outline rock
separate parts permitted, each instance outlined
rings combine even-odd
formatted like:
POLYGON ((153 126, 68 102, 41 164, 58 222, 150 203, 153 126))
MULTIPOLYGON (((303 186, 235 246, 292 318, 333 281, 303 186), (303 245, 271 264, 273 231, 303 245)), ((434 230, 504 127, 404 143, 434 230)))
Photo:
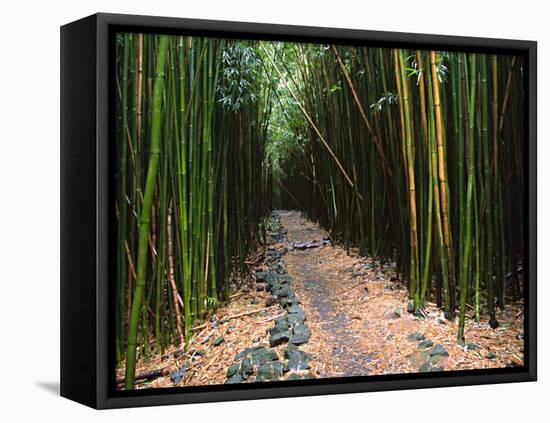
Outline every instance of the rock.
POLYGON ((298 350, 298 347, 292 344, 288 344, 286 348, 284 350, 284 358, 288 359, 293 352, 298 350))
POLYGON ((271 293, 273 295, 277 296, 277 291, 278 291, 283 288, 283 285, 277 282, 276 282, 271 285, 270 285, 268 289, 271 293))
POLYGON ((262 271, 258 272, 257 271, 255 275, 256 279, 256 282, 267 282, 266 277, 267 277, 267 273, 262 271))
POLYGON ((280 299, 279 302, 280 305, 287 308, 289 307, 293 304, 299 304, 299 301, 295 295, 294 294, 291 296, 285 297, 280 299))
POLYGON ((486 358, 492 360, 497 358, 497 355, 496 354, 492 352, 488 352, 486 356, 486 358))
POLYGON ((302 242, 298 242, 293 244, 293 248, 299 250, 305 250, 307 248, 307 244, 306 244, 302 242))
POLYGON ((233 364, 229 366, 226 373, 227 378, 230 378, 235 375, 239 373, 240 367, 240 365, 238 364, 233 364))
POLYGON ((242 361, 240 367, 240 374, 244 380, 248 379, 254 372, 253 366, 251 360, 247 357, 245 357, 242 361))
POLYGON ((278 361, 279 358, 275 350, 265 348, 261 348, 251 353, 250 357, 253 365, 258 365, 273 361, 278 361))
POLYGON ((266 302, 266 307, 270 307, 278 302, 278 297, 274 295, 271 295, 267 297, 266 302))
POLYGON ((469 350, 474 350, 478 348, 478 345, 477 345, 473 343, 467 343, 466 345, 466 349, 469 350))
POLYGON ((425 372, 430 372, 432 367, 430 362, 428 361, 426 361, 420 366, 419 371, 420 372, 424 373, 425 372))
POLYGON ((307 242, 306 247, 308 249, 321 247, 319 246, 322 245, 314 241, 312 241, 308 243, 307 242))
POLYGON ((291 315, 293 314, 299 316, 304 320, 305 320, 305 314, 301 307, 296 304, 294 304, 288 308, 288 314, 291 315))
POLYGON ((352 275, 353 278, 366 276, 368 274, 364 272, 353 272, 352 275))
POLYGON ((271 363, 266 363, 259 366, 258 370, 256 375, 255 382, 278 381, 282 375, 283 369, 283 363, 279 362, 269 362, 271 363))
POLYGON ((412 368, 418 368, 420 367, 426 362, 430 359, 430 355, 429 351, 419 351, 410 355, 409 358, 410 364, 412 368))
POLYGON ((383 318, 387 320, 400 318, 402 314, 400 308, 396 306, 397 307, 391 307, 387 309, 386 310, 383 315, 383 318))
POLYGON ((293 297, 294 293, 292 289, 287 285, 283 285, 279 288, 275 290, 272 290, 272 294, 277 296, 279 298, 293 297))
MULTIPOLYGON (((206 350, 202 349, 197 349, 199 350, 193 350, 189 352, 189 355, 193 357, 193 356, 198 357, 203 357, 207 355, 207 354, 206 350)), ((173 357, 177 359, 184 355, 184 353, 179 351, 176 351, 173 355, 173 357)))
POLYGON ((499 327, 499 322, 495 319, 491 319, 489 322, 490 327, 493 329, 495 329, 499 327))
POLYGON ((407 312, 409 313, 413 313, 415 309, 414 301, 413 300, 409 300, 407 304, 407 312))
POLYGON ((449 356, 448 352, 446 351, 444 347, 440 345, 436 345, 432 350, 430 353, 430 354, 432 357, 437 356, 449 356))
POLYGON ((408 340, 412 342, 417 341, 421 341, 425 340, 425 336, 421 333, 419 332, 414 332, 408 336, 408 340))
POLYGON ((293 327, 293 334, 290 339, 289 342, 295 345, 300 345, 308 342, 311 335, 311 330, 304 324, 299 324, 293 327))
POLYGON ((278 283, 279 279, 278 275, 274 273, 270 272, 271 273, 267 273, 266 278, 265 280, 270 287, 275 284, 278 283))
POLYGON ((290 324, 288 320, 288 316, 280 316, 282 317, 278 317, 275 321, 275 326, 287 329, 288 328, 290 327, 290 324))
POLYGON ((301 324, 303 324, 305 319, 304 318, 302 315, 296 314, 288 314, 286 318, 287 322, 288 322, 289 326, 293 326, 301 324))
POLYGON ((276 269, 277 270, 275 270, 278 274, 283 276, 287 274, 286 270, 284 269, 286 268, 284 268, 279 265, 276 269))
POLYGON ((260 349, 264 347, 258 346, 254 347, 249 347, 242 351, 237 354, 236 353, 235 360, 240 360, 244 358, 251 353, 260 349))
POLYGON ((243 381, 243 379, 241 375, 240 374, 236 374, 227 379, 225 383, 228 384, 235 384, 242 383, 243 381))
POLYGON ((310 360, 306 353, 303 351, 297 349, 289 352, 289 356, 287 366, 289 370, 294 371, 298 371, 307 370, 310 368, 309 363, 310 360))
POLYGON ((269 343, 270 347, 272 347, 288 342, 290 338, 290 333, 287 329, 283 331, 278 331, 271 333, 270 337, 269 338, 269 343))
POLYGON ((256 291, 258 292, 262 292, 267 290, 267 284, 262 282, 258 283, 257 281, 256 286, 256 291))
POLYGON ((188 366, 188 365, 187 361, 183 366, 170 374, 170 378, 171 382, 175 385, 179 384, 183 378, 185 374, 185 372, 188 366))
POLYGON ((433 341, 429 340, 430 339, 426 339, 419 343, 418 348, 421 349, 425 349, 433 347, 434 344, 433 341))
POLYGON ((300 375, 295 373, 292 373, 284 380, 289 381, 301 380, 304 378, 300 375))
POLYGON ((222 343, 226 341, 225 340, 223 336, 220 336, 216 338, 213 343, 214 346, 218 346, 222 344, 222 343))

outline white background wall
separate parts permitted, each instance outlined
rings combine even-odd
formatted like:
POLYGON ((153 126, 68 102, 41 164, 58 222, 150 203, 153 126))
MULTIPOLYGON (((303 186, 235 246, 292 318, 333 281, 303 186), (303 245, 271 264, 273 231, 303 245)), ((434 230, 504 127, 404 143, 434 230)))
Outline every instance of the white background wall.
POLYGON ((550 209, 547 185, 550 181, 548 136, 550 47, 548 12, 543 1, 522 0, 490 2, 463 0, 453 2, 424 0, 325 1, 271 0, 180 1, 150 0, 41 1, 7 0, 2 3, 0 31, 0 311, 0 419, 4 421, 27 421, 31 419, 89 421, 178 421, 269 422, 289 419, 293 421, 382 422, 408 421, 453 422, 492 422, 547 421, 549 415, 548 350, 548 337, 542 334, 549 329, 548 259, 550 231, 547 223, 550 209), (539 376, 539 383, 530 383, 301 398, 96 412, 57 396, 59 338, 59 26, 98 11, 215 19, 473 36, 539 40, 539 376))

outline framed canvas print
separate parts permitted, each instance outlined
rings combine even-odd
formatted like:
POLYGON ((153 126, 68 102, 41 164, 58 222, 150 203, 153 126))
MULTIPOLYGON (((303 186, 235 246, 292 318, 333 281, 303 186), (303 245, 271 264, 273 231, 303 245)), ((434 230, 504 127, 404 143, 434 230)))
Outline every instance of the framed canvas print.
POLYGON ((61 395, 95 408, 106 408, 525 381, 536 380, 536 42, 106 14, 97 14, 61 27, 61 395))

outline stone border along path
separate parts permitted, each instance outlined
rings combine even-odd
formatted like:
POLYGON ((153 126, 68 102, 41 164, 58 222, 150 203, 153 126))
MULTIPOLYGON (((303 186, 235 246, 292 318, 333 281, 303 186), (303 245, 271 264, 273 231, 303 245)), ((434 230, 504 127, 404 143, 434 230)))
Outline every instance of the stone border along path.
MULTIPOLYGON (((249 382, 266 382, 270 381, 310 379, 315 377, 309 372, 310 366, 310 357, 298 347, 308 342, 311 336, 311 331, 307 325, 304 310, 299 306, 300 302, 292 288, 292 278, 287 274, 285 261, 283 257, 287 251, 286 247, 277 248, 271 245, 268 249, 264 264, 269 269, 265 271, 261 268, 256 268, 256 291, 269 291, 271 295, 266 300, 267 307, 279 304, 285 309, 286 313, 276 319, 273 327, 268 330, 270 348, 285 344, 283 361, 275 350, 264 346, 249 347, 235 355, 235 362, 228 367, 226 383, 231 384, 249 382)), ((273 226, 270 236, 272 243, 285 242, 287 231, 281 226, 279 212, 272 212, 273 226)))

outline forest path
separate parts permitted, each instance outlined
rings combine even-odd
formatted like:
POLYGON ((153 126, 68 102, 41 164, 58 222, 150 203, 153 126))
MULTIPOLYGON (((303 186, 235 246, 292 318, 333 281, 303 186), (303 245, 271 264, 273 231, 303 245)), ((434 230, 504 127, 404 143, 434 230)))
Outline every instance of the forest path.
POLYGON ((295 290, 301 302, 313 334, 310 343, 305 349, 319 365, 318 372, 320 377, 330 377, 367 375, 371 373, 371 356, 366 345, 369 335, 362 327, 358 332, 353 322, 357 319, 352 310, 344 305, 342 294, 342 277, 335 274, 334 261, 345 252, 339 246, 325 245, 319 247, 300 249, 294 247, 311 242, 321 246, 328 237, 328 233, 317 225, 302 217, 300 213, 295 211, 280 211, 281 225, 287 230, 288 242, 293 248, 284 256, 289 274, 293 277, 295 290))
MULTIPOLYGON (((416 372, 429 358, 429 350, 422 352, 418 350, 418 339, 408 339, 416 333, 434 336, 443 328, 431 318, 431 324, 406 312, 407 293, 396 280, 394 266, 390 264, 382 265, 369 257, 362 257, 352 253, 348 254, 343 247, 328 242, 328 233, 318 225, 308 220, 296 211, 279 211, 281 224, 287 231, 287 243, 289 250, 285 255, 287 270, 293 279, 293 286, 305 312, 312 335, 309 343, 302 347, 312 358, 317 375, 321 377, 339 377, 410 372, 416 372)), ((448 358, 437 360, 438 370, 447 365, 448 358)), ((430 370, 432 366, 427 364, 424 371, 430 370)), ((450 342, 444 347, 450 350, 450 342)))
MULTIPOLYGON (((387 336, 388 327, 396 324, 393 320, 389 326, 384 318, 385 311, 397 307, 405 299, 395 291, 386 301, 370 304, 371 290, 382 291, 390 282, 390 275, 378 269, 369 258, 349 256, 343 248, 326 242, 328 234, 324 229, 303 217, 297 211, 280 211, 281 225, 287 230, 289 250, 285 257, 288 272, 294 279, 293 285, 305 311, 312 334, 311 340, 304 348, 312 357, 317 366, 317 372, 320 377, 338 377, 367 375, 384 372, 379 365, 383 363, 384 371, 393 362, 400 367, 408 363, 400 353, 394 335, 387 336), (308 243, 318 246, 308 249, 308 243)), ((393 329, 410 332, 414 330, 410 322, 399 324, 393 329)))

